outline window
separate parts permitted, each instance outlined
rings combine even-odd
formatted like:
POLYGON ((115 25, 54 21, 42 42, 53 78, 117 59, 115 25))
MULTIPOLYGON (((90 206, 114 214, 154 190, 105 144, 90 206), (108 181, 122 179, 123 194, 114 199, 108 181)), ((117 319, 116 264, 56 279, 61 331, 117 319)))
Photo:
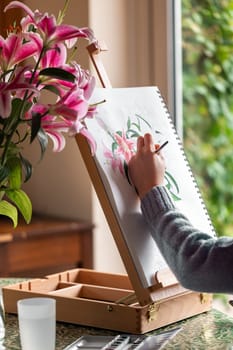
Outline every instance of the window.
POLYGON ((233 137, 233 59, 232 51, 233 37, 232 23, 233 19, 233 0, 224 1, 198 0, 182 0, 182 28, 183 50, 183 79, 184 137, 185 149, 197 179, 216 230, 219 235, 232 235, 233 217, 232 219, 233 203, 233 159, 232 155, 233 137))

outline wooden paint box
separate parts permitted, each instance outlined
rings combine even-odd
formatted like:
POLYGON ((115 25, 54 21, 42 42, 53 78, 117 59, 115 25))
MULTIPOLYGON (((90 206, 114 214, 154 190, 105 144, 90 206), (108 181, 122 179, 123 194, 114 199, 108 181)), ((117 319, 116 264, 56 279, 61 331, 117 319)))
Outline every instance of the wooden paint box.
POLYGON ((143 305, 138 301, 131 284, 127 275, 104 273, 86 269, 75 269, 47 276, 42 279, 34 279, 9 286, 3 288, 3 298, 5 311, 9 313, 17 313, 17 300, 32 297, 52 297, 56 299, 57 303, 57 320, 59 321, 95 327, 136 334, 142 334, 155 329, 209 310, 211 306, 211 295, 188 291, 183 288, 171 278, 169 286, 161 281, 157 281, 157 285, 151 293, 151 299, 147 304, 143 305))

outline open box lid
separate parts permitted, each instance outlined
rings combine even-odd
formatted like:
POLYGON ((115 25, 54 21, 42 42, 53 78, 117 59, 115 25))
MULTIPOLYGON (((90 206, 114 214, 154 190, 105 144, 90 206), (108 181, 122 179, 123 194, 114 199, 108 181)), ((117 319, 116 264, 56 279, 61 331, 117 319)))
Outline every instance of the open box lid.
POLYGON ((141 214, 140 202, 134 189, 130 184, 127 173, 127 164, 124 151, 118 149, 127 146, 132 147, 132 140, 136 144, 137 137, 147 132, 154 133, 157 138, 155 143, 160 143, 169 139, 169 145, 164 151, 167 162, 166 179, 171 196, 176 200, 176 204, 197 228, 214 235, 214 230, 189 166, 173 124, 163 100, 157 87, 127 88, 113 89, 111 86, 99 56, 101 50, 93 43, 88 49, 101 81, 104 88, 97 88, 90 103, 98 103, 104 100, 98 107, 97 117, 86 121, 89 132, 94 136, 97 146, 96 152, 93 157, 88 143, 82 135, 77 134, 76 139, 78 146, 103 210, 107 221, 133 287, 138 301, 142 306, 155 301, 154 292, 160 287, 169 298, 185 291, 177 282, 174 276, 169 269, 158 248, 153 238, 149 227, 141 214))

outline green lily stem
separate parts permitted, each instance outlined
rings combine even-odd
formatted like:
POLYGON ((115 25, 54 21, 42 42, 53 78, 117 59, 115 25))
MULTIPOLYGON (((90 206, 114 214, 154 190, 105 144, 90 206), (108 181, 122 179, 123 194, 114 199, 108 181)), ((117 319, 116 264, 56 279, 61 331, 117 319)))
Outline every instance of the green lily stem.
POLYGON ((57 24, 61 24, 63 22, 63 18, 64 18, 66 12, 69 5, 70 0, 66 0, 63 8, 62 11, 59 12, 57 20, 57 24))
POLYGON ((5 164, 7 157, 8 150, 11 142, 12 136, 13 138, 14 133, 17 128, 19 123, 17 121, 17 123, 14 128, 13 126, 12 132, 7 136, 6 144, 5 142, 5 144, 3 153, 1 159, 1 165, 3 166, 5 164))

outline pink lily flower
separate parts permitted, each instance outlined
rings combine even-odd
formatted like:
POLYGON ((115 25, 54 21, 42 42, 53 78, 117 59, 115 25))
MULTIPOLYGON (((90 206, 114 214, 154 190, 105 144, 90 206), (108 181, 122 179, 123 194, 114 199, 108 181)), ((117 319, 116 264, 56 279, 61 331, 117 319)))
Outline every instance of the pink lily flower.
POLYGON ((53 152, 61 152, 64 148, 66 143, 64 135, 61 133, 67 133, 71 136, 75 135, 77 132, 85 136, 90 146, 92 155, 96 152, 96 142, 91 134, 81 122, 77 119, 73 121, 73 120, 61 117, 58 121, 55 115, 51 115, 46 105, 40 105, 36 104, 38 105, 32 107, 31 111, 27 114, 27 118, 30 119, 32 114, 38 113, 39 114, 44 115, 41 120, 41 126, 48 136, 49 136, 53 143, 53 152))
POLYGON ((77 119, 80 123, 88 111, 88 105, 87 101, 83 99, 82 95, 79 94, 79 91, 75 90, 76 91, 69 91, 60 99, 54 104, 48 104, 46 105, 37 103, 35 106, 34 104, 27 114, 27 118, 30 119, 30 115, 34 113, 38 113, 42 115, 46 113, 53 116, 58 116, 62 117, 68 121, 75 122, 77 119))
MULTIPOLYGON (((40 69, 51 67, 57 67, 61 68, 66 71, 73 74, 76 78, 75 83, 64 80, 47 77, 43 77, 42 82, 42 86, 47 84, 54 85, 59 91, 61 86, 69 88, 76 86, 83 90, 84 98, 88 100, 92 94, 94 90, 96 82, 94 76, 90 75, 89 71, 82 69, 76 62, 72 62, 68 65, 66 63, 67 55, 67 51, 65 45, 61 43, 55 45, 52 49, 47 50, 43 56, 40 62, 40 69)), ((38 80, 39 71, 35 75, 34 79, 35 84, 38 80)), ((29 71, 26 78, 30 79, 31 75, 29 71)))
POLYGON ((88 107, 88 111, 86 115, 86 118, 90 118, 91 119, 95 117, 97 113, 97 106, 95 105, 90 106, 88 107))
POLYGON ((79 88, 83 89, 84 97, 88 100, 91 96, 94 90, 96 83, 94 76, 91 75, 89 71, 82 69, 80 65, 75 62, 72 62, 72 67, 73 65, 74 70, 71 71, 72 74, 74 74, 77 80, 77 85, 78 83, 79 88))
POLYGON ((65 148, 66 142, 64 135, 60 132, 54 131, 50 129, 50 130, 43 128, 47 131, 46 132, 52 141, 53 143, 53 151, 55 152, 59 152, 63 150, 65 148))
POLYGON ((52 105, 50 105, 50 110, 52 114, 61 115, 66 118, 73 120, 73 121, 77 119, 77 118, 81 121, 86 115, 88 111, 88 105, 87 101, 83 98, 82 89, 77 89, 74 85, 74 88, 70 89, 56 104, 52 105))
POLYGON ((44 105, 37 104, 37 105, 32 106, 31 110, 27 112, 26 117, 26 118, 30 120, 33 116, 34 115, 39 114, 42 116, 41 121, 41 127, 50 138, 52 140, 53 144, 53 151, 55 152, 59 152, 63 150, 65 146, 66 142, 65 143, 65 138, 62 133, 68 133, 72 125, 72 121, 66 119, 60 118, 58 120, 57 116, 52 115, 49 113, 48 106, 44 105))
POLYGON ((88 104, 86 100, 82 97, 82 91, 77 89, 69 91, 60 99, 54 104, 43 105, 38 103, 32 106, 31 110, 27 114, 27 119, 30 119, 32 115, 36 113, 41 115, 45 115, 41 121, 41 125, 44 130, 51 135, 53 135, 52 139, 55 143, 54 146, 56 150, 60 150, 64 146, 64 142, 62 136, 60 140, 59 135, 61 131, 68 132, 73 135, 78 132, 82 131, 84 134, 82 120, 87 113, 88 109, 88 104), (56 117, 62 120, 62 122, 57 123, 56 117))
POLYGON ((26 90, 31 91, 37 94, 38 94, 38 90, 32 86, 32 85, 25 82, 23 78, 23 74, 24 72, 27 68, 25 67, 20 69, 16 72, 16 73, 13 79, 9 82, 0 82, 0 115, 2 118, 6 118, 10 115, 12 107, 11 103, 12 101, 12 92, 20 91, 24 91, 26 90))
MULTIPOLYGON (((53 151, 55 152, 59 152, 63 150, 66 144, 66 140, 62 132, 69 132, 73 128, 68 125, 67 121, 62 122, 48 123, 46 123, 43 119, 42 122, 42 126, 44 130, 53 142, 53 151)), ((89 131, 83 126, 82 127, 79 131, 79 133, 83 135, 87 140, 90 146, 91 151, 92 155, 94 155, 96 151, 96 143, 93 137, 89 131)), ((73 133, 68 135, 73 136, 73 133)))
MULTIPOLYGON (((40 59, 39 65, 39 69, 34 74, 34 79, 35 83, 38 82, 39 71, 46 68, 52 67, 61 68, 70 72, 74 70, 70 64, 66 64, 67 56, 67 49, 63 43, 56 43, 53 47, 46 50, 40 59)), ((37 47, 37 51, 33 55, 34 60, 37 62, 40 56, 41 52, 43 48, 43 43, 39 34, 30 32, 28 35, 32 42, 34 42, 34 46, 37 47)), ((69 87, 74 85, 74 83, 71 83, 64 80, 58 79, 51 79, 56 82, 57 86, 62 85, 69 87)), ((52 82, 50 77, 43 77, 43 84, 52 82)), ((25 76, 29 79, 31 78, 32 72, 28 71, 25 76)))
POLYGON ((10 69, 19 63, 30 57, 36 53, 38 49, 38 48, 34 41, 28 41, 28 37, 24 43, 25 36, 24 36, 20 34, 15 34, 11 33, 5 40, 1 35, 0 38, 0 66, 2 70, 2 71, 6 71, 10 69))
POLYGON ((63 150, 66 144, 66 141, 63 132, 66 133, 69 131, 70 127, 70 122, 66 120, 62 120, 56 121, 56 117, 48 115, 44 117, 43 117, 41 121, 41 126, 48 136, 49 136, 53 143, 53 151, 55 152, 59 152, 63 150))
POLYGON ((18 1, 12 1, 5 7, 5 11, 15 8, 21 8, 27 13, 27 17, 25 17, 21 22, 23 30, 27 30, 28 26, 32 24, 40 31, 44 42, 44 46, 47 47, 59 42, 62 41, 81 37, 89 39, 91 41, 95 40, 94 39, 93 31, 88 28, 79 28, 73 25, 69 25, 57 24, 55 16, 49 16, 47 13, 43 14, 37 10, 34 12, 26 5, 18 1))
MULTIPOLYGON (((62 64, 62 56, 60 59, 61 66, 58 65, 59 60, 58 58, 56 62, 56 54, 50 56, 50 58, 43 61, 43 67, 41 64, 41 68, 44 68, 50 66, 56 66, 61 68, 74 75, 76 79, 75 78, 75 83, 67 81, 64 81, 57 79, 57 83, 63 86, 68 88, 72 88, 75 86, 82 90, 85 99, 89 100, 93 92, 96 85, 96 81, 94 76, 91 75, 89 71, 81 68, 76 62, 72 62, 68 65, 69 64, 62 64), (45 64, 46 60, 47 62, 47 66, 45 64)), ((57 55, 59 55, 59 52, 57 52, 57 55)), ((63 55, 62 51, 60 55, 63 55)))
MULTIPOLYGON (((60 43, 56 44, 54 48, 47 50, 42 57, 40 61, 39 69, 35 72, 34 73, 34 81, 33 79, 34 84, 37 84, 39 89, 40 89, 45 85, 49 84, 51 85, 55 85, 59 91, 60 85, 71 87, 75 84, 71 83, 64 80, 52 78, 48 76, 49 77, 39 77, 39 73, 41 69, 52 67, 61 68, 65 70, 69 71, 68 67, 70 66, 66 65, 67 51, 64 45, 65 44, 60 43), (40 79, 41 83, 38 83, 40 79)), ((32 76, 32 73, 33 72, 29 71, 25 73, 25 77, 29 80, 30 80, 32 76)), ((39 56, 38 54, 37 54, 33 56, 37 61, 39 56)))
POLYGON ((53 49, 47 50, 45 54, 43 56, 41 60, 40 65, 41 69, 49 67, 63 67, 66 63, 67 55, 67 51, 65 45, 61 43, 57 44, 56 44, 53 49))

